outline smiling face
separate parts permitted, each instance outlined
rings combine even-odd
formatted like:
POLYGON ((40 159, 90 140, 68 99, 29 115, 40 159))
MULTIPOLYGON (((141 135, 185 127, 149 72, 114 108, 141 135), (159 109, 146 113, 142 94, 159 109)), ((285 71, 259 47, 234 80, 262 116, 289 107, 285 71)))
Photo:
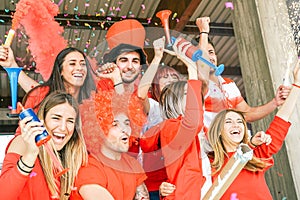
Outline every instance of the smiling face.
POLYGON ((131 134, 131 130, 130 121, 128 117, 123 113, 121 113, 114 116, 114 120, 111 127, 108 132, 107 136, 105 137, 103 146, 102 150, 104 150, 104 154, 111 158, 119 158, 119 156, 123 153, 128 151, 129 147, 129 138, 131 134))
POLYGON ((158 83, 160 88, 160 90, 161 92, 163 88, 167 85, 168 85, 173 82, 179 81, 179 78, 177 74, 170 72, 167 73, 163 76, 160 78, 158 83))
POLYGON ((59 104, 51 108, 47 113, 45 117, 45 125, 50 135, 51 135, 57 151, 61 150, 70 139, 72 136, 74 132, 75 128, 76 115, 76 111, 74 109, 70 104, 66 102, 67 103, 59 104))
POLYGON ((239 144, 240 144, 244 137, 245 133, 245 124, 244 120, 240 114, 231 111, 227 113, 224 122, 224 129, 222 135, 223 138, 227 138, 225 139, 223 139, 224 144, 227 151, 235 150, 239 144))
POLYGON ((87 69, 86 62, 83 55, 80 52, 74 51, 70 52, 64 59, 64 63, 63 61, 62 66, 61 76, 63 76, 64 81, 65 85, 69 87, 71 86, 76 88, 80 88, 83 85, 87 75, 87 69))
POLYGON ((120 70, 122 79, 124 83, 131 83, 135 81, 139 75, 141 70, 140 58, 140 54, 134 51, 132 52, 127 52, 123 53, 117 57, 116 63, 120 70))

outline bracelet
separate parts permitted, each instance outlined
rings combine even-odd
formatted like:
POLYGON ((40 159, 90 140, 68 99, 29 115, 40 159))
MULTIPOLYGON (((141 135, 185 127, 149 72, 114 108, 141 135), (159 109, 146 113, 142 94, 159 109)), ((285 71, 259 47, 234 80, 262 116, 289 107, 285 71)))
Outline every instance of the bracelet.
POLYGON ((200 34, 209 34, 209 32, 200 32, 200 34))
POLYGON ((24 166, 28 168, 32 168, 36 165, 33 164, 33 166, 29 166, 25 164, 22 160, 22 156, 20 156, 20 159, 19 159, 24 166))
POLYGON ((294 86, 300 88, 300 86, 295 84, 291 84, 294 86))
MULTIPOLYGON (((25 173, 26 173, 30 174, 32 170, 31 168, 30 171, 27 171, 20 167, 19 163, 20 159, 17 163, 17 166, 19 170, 25 173)), ((22 161, 21 160, 21 162, 22 162, 22 161)))
POLYGON ((119 85, 123 84, 123 82, 118 82, 120 83, 114 84, 114 88, 115 87, 119 85))
POLYGON ((255 147, 257 147, 257 145, 253 144, 252 141, 253 135, 250 139, 250 144, 255 147))

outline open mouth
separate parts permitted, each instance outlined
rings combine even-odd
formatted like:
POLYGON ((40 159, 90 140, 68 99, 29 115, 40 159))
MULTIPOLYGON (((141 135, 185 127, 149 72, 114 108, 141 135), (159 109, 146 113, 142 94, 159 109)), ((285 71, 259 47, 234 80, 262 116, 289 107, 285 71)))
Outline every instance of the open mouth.
POLYGON ((124 144, 127 144, 129 141, 129 137, 128 136, 124 136, 120 138, 122 139, 120 140, 122 140, 124 144))
POLYGON ((240 133, 240 131, 236 130, 234 130, 230 132, 230 134, 235 135, 239 135, 240 133))
POLYGON ((76 73, 72 74, 74 76, 72 77, 79 78, 83 78, 83 74, 81 73, 76 73))
POLYGON ((61 143, 64 139, 66 136, 65 134, 55 133, 53 133, 52 137, 53 141, 57 143, 61 143))

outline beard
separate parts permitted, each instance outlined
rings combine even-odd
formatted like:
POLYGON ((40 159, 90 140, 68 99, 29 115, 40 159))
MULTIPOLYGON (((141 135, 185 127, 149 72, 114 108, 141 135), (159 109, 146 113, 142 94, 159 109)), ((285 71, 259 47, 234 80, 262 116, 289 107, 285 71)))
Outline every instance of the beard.
POLYGON ((127 83, 128 84, 133 82, 138 78, 139 74, 138 72, 137 74, 135 74, 132 78, 128 79, 127 77, 122 77, 122 79, 123 83, 127 83))

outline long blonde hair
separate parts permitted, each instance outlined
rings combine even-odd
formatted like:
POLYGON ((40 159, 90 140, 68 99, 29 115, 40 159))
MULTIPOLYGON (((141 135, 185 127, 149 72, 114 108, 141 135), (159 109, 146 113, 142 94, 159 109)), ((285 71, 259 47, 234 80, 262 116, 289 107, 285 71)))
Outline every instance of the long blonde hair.
POLYGON ((74 132, 72 136, 63 149, 58 152, 55 149, 54 142, 53 144, 52 140, 48 141, 49 145, 53 150, 58 159, 61 163, 64 168, 69 168, 68 172, 60 177, 60 188, 57 180, 54 173, 53 168, 54 163, 52 161, 43 144, 40 148, 38 156, 46 179, 48 186, 52 196, 60 196, 60 199, 68 199, 72 189, 74 182, 76 176, 80 167, 87 164, 88 157, 86 148, 83 136, 81 129, 81 123, 79 114, 78 103, 71 95, 64 92, 53 92, 45 98, 40 107, 38 114, 39 119, 45 120, 47 114, 50 109, 58 105, 62 104, 67 103, 73 107, 76 113, 75 127, 74 132))
MULTIPOLYGON (((230 112, 234 112, 240 115, 243 121, 244 127, 245 127, 244 132, 244 136, 241 142, 242 143, 248 144, 250 140, 248 133, 248 131, 246 121, 242 112, 230 109, 222 111, 215 117, 215 118, 211 124, 209 129, 208 132, 208 138, 209 142, 213 149, 213 153, 211 153, 208 155, 214 159, 212 163, 211 162, 211 167, 215 169, 214 174, 220 171, 222 168, 224 164, 224 159, 226 155, 228 157, 224 144, 225 142, 229 143, 233 143, 229 140, 229 138, 225 136, 224 131, 224 126, 226 114, 230 112)), ((248 161, 244 168, 250 171, 256 172, 262 170, 266 167, 267 167, 267 163, 265 162, 260 158, 253 156, 252 160, 248 161)))

